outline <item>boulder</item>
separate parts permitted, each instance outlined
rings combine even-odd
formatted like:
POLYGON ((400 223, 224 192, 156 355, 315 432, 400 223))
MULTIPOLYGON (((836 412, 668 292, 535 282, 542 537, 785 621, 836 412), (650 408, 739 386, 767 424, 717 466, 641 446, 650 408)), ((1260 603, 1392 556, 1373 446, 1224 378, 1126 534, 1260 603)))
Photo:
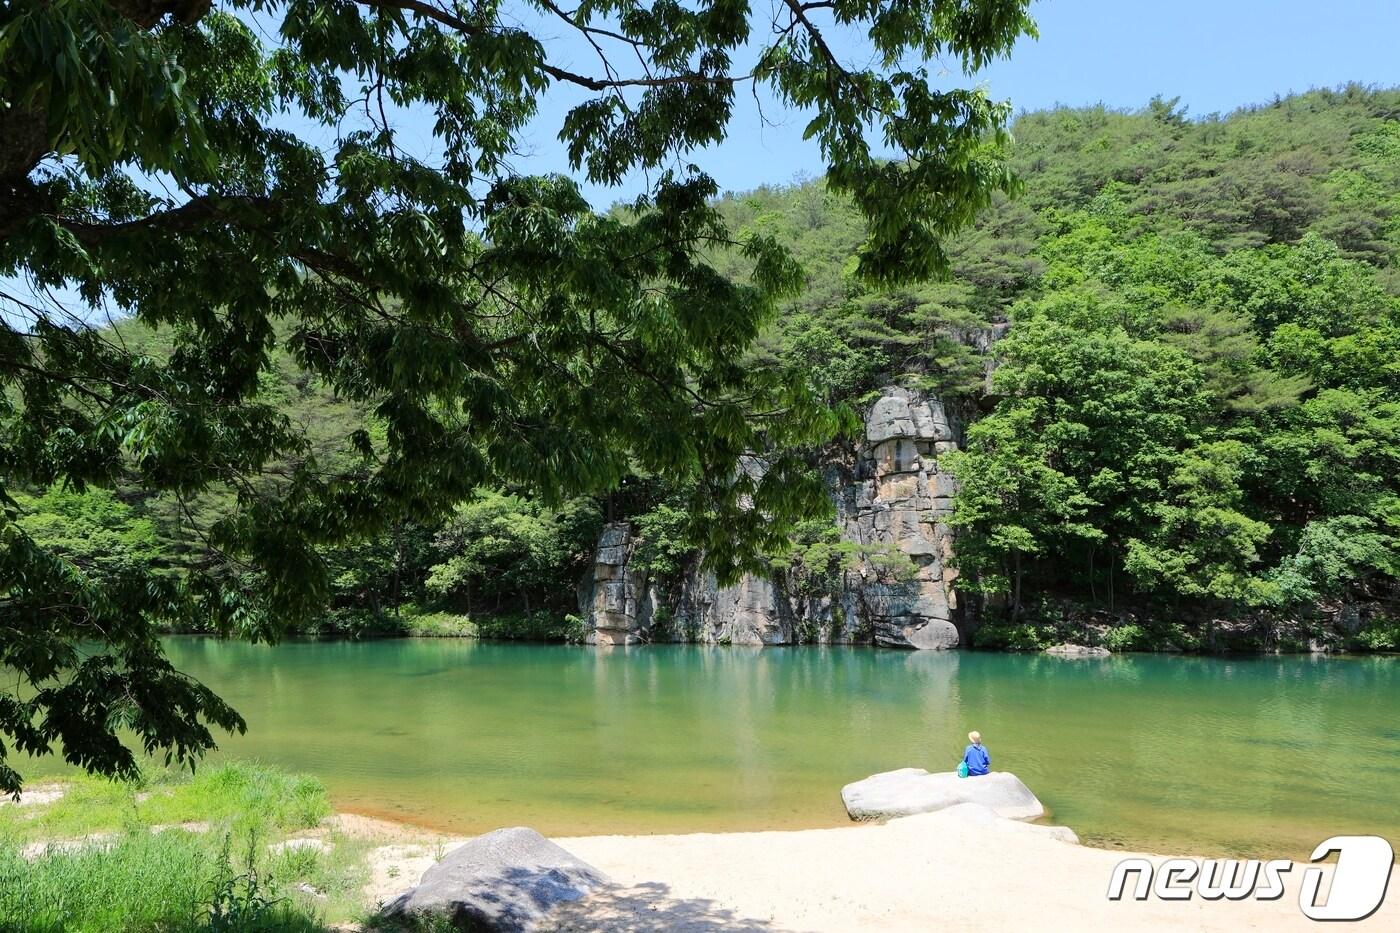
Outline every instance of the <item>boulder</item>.
POLYGON ((1111 652, 1105 648, 1085 646, 1067 643, 1047 647, 1043 653, 1058 657, 1067 658, 1086 658, 1109 657, 1111 652))
POLYGON ((894 389, 874 403, 866 419, 866 439, 873 444, 893 438, 911 438, 917 435, 913 411, 910 404, 909 395, 905 390, 894 389))
POLYGON ((956 648, 959 643, 959 635, 956 626, 948 619, 925 618, 917 616, 904 616, 886 619, 877 617, 874 621, 874 640, 879 647, 926 650, 946 650, 956 648))
POLYGON ((557 904, 580 899, 608 883, 609 878, 530 828, 518 827, 489 832, 455 849, 424 873, 418 886, 395 899, 383 909, 389 918, 405 918, 416 915, 441 916, 458 929, 501 931, 532 931, 557 904))
POLYGON ((889 819, 937 811, 965 803, 983 804, 1002 817, 1019 820, 1035 820, 1045 815, 1044 807, 1026 785, 1010 772, 994 772, 982 776, 959 778, 956 772, 932 773, 916 767, 877 774, 845 786, 841 794, 850 818, 860 821, 889 819))

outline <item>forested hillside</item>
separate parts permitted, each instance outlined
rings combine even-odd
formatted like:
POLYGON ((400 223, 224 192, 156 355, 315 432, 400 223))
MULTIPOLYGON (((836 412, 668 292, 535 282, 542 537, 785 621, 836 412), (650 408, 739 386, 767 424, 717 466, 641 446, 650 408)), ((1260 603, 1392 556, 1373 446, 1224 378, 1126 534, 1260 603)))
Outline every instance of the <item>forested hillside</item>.
MULTIPOLYGON (((1313 636, 1372 650, 1400 648, 1400 625, 1393 621, 1400 546, 1400 91, 1348 87, 1197 119, 1160 98, 1136 113, 1068 108, 1022 115, 1013 127, 1021 194, 996 204, 953 246, 951 280, 890 292, 862 287, 852 273, 861 227, 859 216, 814 179, 721 198, 720 209, 736 231, 766 231, 792 246, 808 284, 765 334, 751 364, 806 372, 831 405, 857 408, 883 385, 900 384, 940 394, 961 420, 963 450, 947 460, 962 484, 954 522, 963 591, 976 594, 982 646, 1034 647, 1058 636, 1066 618, 1101 620, 1113 647, 1216 646, 1215 629, 1245 631, 1250 646, 1294 646, 1313 636)), ((505 490, 484 490, 442 527, 405 523, 390 537, 324 554, 337 573, 328 631, 462 630, 466 616, 486 634, 563 638, 571 633, 574 589, 604 519, 630 516, 644 539, 644 559, 662 570, 690 550, 679 494, 639 473, 611 498, 546 506, 505 490)), ((236 490, 192 500, 54 489, 24 498, 26 529, 82 563, 220 564, 203 531, 235 502, 236 490)), ((312 440, 304 456, 349 463, 357 430, 376 431, 371 419, 330 395, 283 356, 263 388, 312 440)), ((119 327, 120 338, 162 353, 161 338, 119 327)), ((817 528, 796 547, 822 546, 817 528)), ((786 567, 802 555, 773 554, 786 567)))

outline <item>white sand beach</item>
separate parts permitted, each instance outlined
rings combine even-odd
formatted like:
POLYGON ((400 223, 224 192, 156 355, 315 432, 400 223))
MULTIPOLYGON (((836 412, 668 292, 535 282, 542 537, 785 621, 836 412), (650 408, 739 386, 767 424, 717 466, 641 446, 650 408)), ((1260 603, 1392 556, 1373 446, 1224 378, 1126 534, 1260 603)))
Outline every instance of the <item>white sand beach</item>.
MULTIPOLYGON (((1132 900, 1108 901, 1107 890, 1114 865, 1136 853, 1098 849, 1060 841, 1042 827, 1002 820, 990 826, 943 811, 876 824, 805 831, 638 836, 601 836, 555 839, 562 847, 611 876, 619 886, 558 909, 545 929, 560 931, 779 931, 926 931, 939 928, 970 930, 1187 930, 1212 931, 1317 929, 1297 907, 1304 866, 1285 876, 1286 894, 1277 901, 1132 900)), ((404 889, 458 840, 439 839, 430 844, 400 843, 376 851, 376 896, 384 898, 404 889)), ((1400 908, 1389 902, 1356 929, 1400 929, 1400 908)), ((1163 856, 1144 856, 1160 864, 1163 856)))

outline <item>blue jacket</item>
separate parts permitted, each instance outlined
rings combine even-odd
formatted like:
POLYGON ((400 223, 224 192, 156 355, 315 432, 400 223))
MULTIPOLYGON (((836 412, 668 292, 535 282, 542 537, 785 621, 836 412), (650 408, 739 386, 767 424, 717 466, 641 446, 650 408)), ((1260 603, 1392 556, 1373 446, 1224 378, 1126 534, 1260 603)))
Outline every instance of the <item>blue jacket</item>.
POLYGON ((963 761, 967 764, 969 775, 985 775, 989 773, 991 759, 987 750, 982 744, 974 744, 966 747, 963 761))

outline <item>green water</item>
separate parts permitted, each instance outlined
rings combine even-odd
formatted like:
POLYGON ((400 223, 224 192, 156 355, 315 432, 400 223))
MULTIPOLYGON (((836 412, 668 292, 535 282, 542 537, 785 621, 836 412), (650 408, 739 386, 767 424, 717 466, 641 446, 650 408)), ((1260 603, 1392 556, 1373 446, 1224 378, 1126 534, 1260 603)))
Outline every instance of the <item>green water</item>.
POLYGON ((1306 857, 1315 843, 1338 832, 1378 833, 1400 844, 1400 663, 1393 659, 1120 657, 1086 661, 985 653, 673 646, 607 650, 435 640, 292 644, 272 648, 181 637, 167 643, 176 666, 208 682, 246 716, 248 735, 224 741, 224 754, 258 758, 321 776, 342 808, 468 833, 524 823, 550 834, 712 831, 843 825, 839 787, 874 772, 910 765, 950 771, 959 760, 968 729, 979 728, 998 768, 1018 773, 1062 822, 1092 842, 1158 851, 1306 857))

